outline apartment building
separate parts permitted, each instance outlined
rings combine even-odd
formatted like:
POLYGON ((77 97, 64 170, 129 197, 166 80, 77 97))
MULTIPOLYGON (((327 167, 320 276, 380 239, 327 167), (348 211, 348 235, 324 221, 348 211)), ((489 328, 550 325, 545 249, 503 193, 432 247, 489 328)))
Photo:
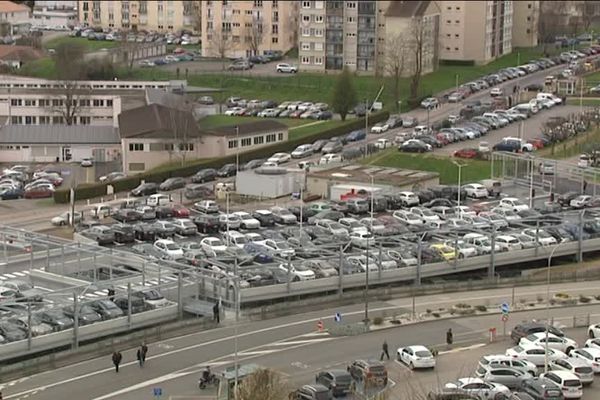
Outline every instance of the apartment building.
POLYGON ((256 1, 228 1, 202 1, 200 9, 201 15, 201 24, 202 52, 203 56, 247 57, 253 55, 260 55, 270 52, 279 52, 284 53, 297 46, 298 15, 299 1, 262 0, 256 1))
POLYGON ((78 5, 79 20, 81 24, 93 27, 154 31, 163 32, 172 32, 184 29, 193 29, 197 23, 199 2, 194 0, 173 1, 153 0, 121 1, 117 0, 101 1, 79 0, 78 5))
POLYGON ((0 1, 0 35, 17 35, 28 32, 31 25, 30 20, 31 11, 30 8, 23 4, 19 4, 8 1, 0 1))
POLYGON ((33 26, 42 27, 53 29, 59 28, 62 29, 75 26, 78 24, 77 0, 36 0, 33 8, 32 17, 32 22, 33 26))
POLYGON ((476 64, 485 64, 512 51, 513 13, 513 1, 507 0, 502 1, 493 0, 457 1, 439 1, 441 14, 440 19, 440 59, 449 61, 472 62, 476 64))
POLYGON ((533 47, 538 45, 538 34, 540 11, 540 1, 513 1, 513 18, 512 41, 512 47, 533 47))
POLYGON ((600 23, 600 1, 594 0, 566 0, 558 1, 540 0, 540 41, 554 41, 554 36, 571 35, 575 36, 584 31, 590 33, 591 30, 600 23))

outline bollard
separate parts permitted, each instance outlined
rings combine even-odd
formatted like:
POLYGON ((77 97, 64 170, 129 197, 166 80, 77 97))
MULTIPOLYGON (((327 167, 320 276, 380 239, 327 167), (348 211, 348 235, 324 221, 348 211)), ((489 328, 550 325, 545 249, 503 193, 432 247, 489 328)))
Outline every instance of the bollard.
POLYGON ((494 327, 490 328, 489 329, 489 342, 492 343, 495 341, 496 337, 496 328, 494 327))

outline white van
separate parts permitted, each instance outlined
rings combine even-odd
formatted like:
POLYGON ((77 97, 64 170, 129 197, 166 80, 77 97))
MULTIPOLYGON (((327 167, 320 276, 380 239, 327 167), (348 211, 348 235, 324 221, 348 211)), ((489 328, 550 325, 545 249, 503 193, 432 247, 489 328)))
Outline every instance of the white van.
POLYGON ((146 204, 150 206, 154 206, 154 207, 168 204, 171 200, 170 196, 165 194, 151 194, 147 199, 147 200, 146 204))
POLYGON ((495 242, 500 247, 501 251, 508 251, 521 250, 522 246, 518 239, 513 236, 509 235, 501 235, 496 237, 495 242))
POLYGON ((585 168, 590 166, 590 159, 589 155, 585 154, 580 154, 579 158, 578 163, 577 165, 580 167, 585 168))
POLYGON ((537 94, 536 99, 541 100, 549 100, 553 102, 553 103, 557 105, 562 103, 562 99, 561 99, 553 94, 551 93, 546 93, 542 92, 537 94))

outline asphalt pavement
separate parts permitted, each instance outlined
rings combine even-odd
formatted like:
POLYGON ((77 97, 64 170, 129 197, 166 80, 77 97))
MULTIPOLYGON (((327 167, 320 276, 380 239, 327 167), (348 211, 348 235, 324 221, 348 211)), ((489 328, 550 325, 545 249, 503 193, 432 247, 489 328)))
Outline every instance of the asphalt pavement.
MULTIPOLYGON (((315 372, 326 367, 342 366, 355 359, 377 357, 384 339, 388 341, 392 353, 399 346, 413 344, 443 346, 445 330, 452 328, 455 334, 455 344, 459 347, 485 344, 489 327, 495 327, 501 332, 500 314, 429 322, 375 331, 365 335, 335 338, 316 331, 317 321, 322 320, 326 329, 334 324, 333 315, 337 312, 341 313, 344 322, 359 322, 364 316, 363 306, 358 304, 260 321, 242 321, 238 327, 238 362, 253 363, 278 369, 289 376, 292 383, 297 385, 311 382, 315 372)), ((111 365, 110 355, 114 349, 108 349, 98 358, 3 383, 2 391, 5 399, 52 399, 68 397, 79 399, 149 399, 154 387, 161 387, 165 399, 170 396, 201 395, 196 386, 197 379, 206 365, 211 365, 216 372, 234 364, 235 330, 231 315, 227 315, 222 327, 149 344, 149 356, 145 367, 141 370, 135 359, 135 349, 119 349, 124 356, 120 371, 117 375, 111 365)), ((490 305, 512 301, 513 295, 511 287, 464 293, 446 293, 415 298, 416 313, 435 307, 448 307, 459 302, 490 305)), ((584 307, 552 309, 552 317, 568 326, 574 315, 591 314, 592 323, 599 319, 600 305, 592 305, 584 307)), ((396 299, 385 302, 373 302, 370 306, 370 317, 397 312, 411 312, 413 299, 396 299)), ((600 281, 552 285, 551 295, 557 292, 595 294, 600 290, 600 281)), ((545 296, 546 286, 517 287, 513 298, 517 301, 545 296)), ((547 315, 544 309, 511 314, 507 327, 507 333, 519 320, 542 319, 547 315)))

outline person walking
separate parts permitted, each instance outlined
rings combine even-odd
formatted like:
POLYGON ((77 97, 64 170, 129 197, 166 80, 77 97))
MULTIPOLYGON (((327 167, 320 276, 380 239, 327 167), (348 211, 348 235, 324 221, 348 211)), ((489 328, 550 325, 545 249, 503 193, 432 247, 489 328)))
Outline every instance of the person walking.
POLYGON ((142 359, 141 348, 138 348, 136 353, 136 357, 138 361, 139 366, 142 367, 143 367, 143 363, 142 359))
POLYGON ((453 343, 453 333, 451 328, 450 327, 446 333, 446 342, 448 346, 452 345, 453 343))
POLYGON ((141 366, 144 366, 148 350, 148 347, 145 342, 142 342, 141 349, 140 347, 141 357, 141 366))
POLYGON ((382 345, 382 352, 380 357, 380 361, 382 361, 385 355, 386 358, 387 356, 387 360, 390 360, 390 358, 388 350, 388 346, 387 341, 384 340, 383 344, 382 345))
POLYGON ((115 291, 113 287, 111 285, 108 290, 108 297, 110 301, 114 301, 115 291))
POLYGON ((220 322, 220 312, 219 301, 216 301, 213 307, 213 319, 218 325, 220 322))
POLYGON ((116 374, 117 373, 119 372, 119 366, 122 360, 122 355, 119 351, 115 351, 112 356, 112 360, 115 367, 116 374))
POLYGON ((587 189, 588 183, 585 179, 583 182, 583 193, 585 194, 587 189))

